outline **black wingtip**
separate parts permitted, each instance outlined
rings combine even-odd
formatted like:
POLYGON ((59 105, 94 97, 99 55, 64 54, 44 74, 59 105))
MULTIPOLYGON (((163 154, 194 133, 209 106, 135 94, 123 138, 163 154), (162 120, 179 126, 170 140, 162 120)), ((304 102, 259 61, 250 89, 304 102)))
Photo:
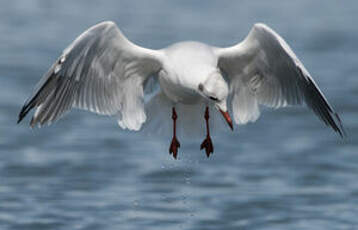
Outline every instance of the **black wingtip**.
POLYGON ((23 119, 26 115, 25 110, 25 106, 23 107, 22 108, 18 116, 17 124, 19 124, 23 119))
POLYGON ((346 139, 347 138, 347 134, 344 128, 341 120, 338 114, 336 113, 334 113, 335 117, 338 122, 339 128, 337 125, 337 130, 336 130, 339 134, 342 139, 346 139))
POLYGON ((18 116, 17 124, 19 124, 26 116, 30 110, 34 107, 33 102, 33 101, 28 102, 30 103, 25 103, 25 104, 22 108, 18 116))

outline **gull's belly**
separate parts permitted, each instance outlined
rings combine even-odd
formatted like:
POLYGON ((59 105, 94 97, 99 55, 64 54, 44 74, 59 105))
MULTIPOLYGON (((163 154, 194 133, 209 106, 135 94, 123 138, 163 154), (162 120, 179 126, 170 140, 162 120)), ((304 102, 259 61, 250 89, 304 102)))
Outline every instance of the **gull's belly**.
POLYGON ((187 87, 179 82, 173 81, 168 80, 170 79, 162 78, 160 76, 159 80, 160 86, 163 91, 167 97, 175 103, 190 104, 194 104, 199 102, 202 98, 202 96, 195 90, 189 87, 187 87))

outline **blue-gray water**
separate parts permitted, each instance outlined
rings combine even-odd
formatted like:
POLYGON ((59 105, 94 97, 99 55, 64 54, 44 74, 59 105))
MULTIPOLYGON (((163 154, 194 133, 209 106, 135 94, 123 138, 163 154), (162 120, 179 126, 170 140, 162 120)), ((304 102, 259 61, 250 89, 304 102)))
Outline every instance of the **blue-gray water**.
POLYGON ((161 0, 147 1, 54 1, 0 0, 0 229, 122 229, 126 230, 139 229, 203 229, 356 229, 358 225, 358 110, 358 59, 357 0, 340 1, 312 0, 292 1, 170 1, 161 0), (26 122, 16 125, 17 115, 22 105, 41 76, 69 43, 89 26, 104 20, 114 20, 130 40, 148 48, 160 48, 182 40, 196 40, 219 46, 231 45, 243 39, 255 22, 265 22, 283 36, 303 62, 341 116, 348 134, 344 142, 305 108, 288 108, 275 111, 267 110, 256 123, 240 127, 234 132, 214 133, 215 154, 208 159, 199 147, 202 136, 197 140, 182 140, 179 161, 168 155, 169 138, 156 138, 120 130, 115 120, 81 111, 74 111, 53 126, 31 130, 26 122))

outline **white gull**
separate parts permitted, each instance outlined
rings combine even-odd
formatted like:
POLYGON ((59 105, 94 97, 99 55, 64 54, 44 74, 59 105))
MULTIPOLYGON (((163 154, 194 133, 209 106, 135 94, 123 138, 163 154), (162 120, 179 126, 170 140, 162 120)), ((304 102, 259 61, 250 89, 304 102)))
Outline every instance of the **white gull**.
MULTIPOLYGON (((158 81, 161 89, 152 100, 165 99, 171 108, 173 123, 173 137, 169 151, 176 158, 180 145, 176 135, 176 122, 178 115, 175 108, 181 105, 195 105, 206 108, 203 112, 206 122, 207 136, 201 145, 208 157, 214 150, 210 136, 209 123, 209 108, 216 108, 223 116, 232 130, 233 126, 229 111, 233 112, 233 119, 238 125, 257 120, 260 114, 260 105, 276 108, 292 105, 306 104, 324 123, 343 136, 344 132, 340 119, 303 65, 283 39, 265 24, 255 24, 245 40, 231 47, 225 48, 214 47, 198 42, 181 42, 160 50, 153 50, 140 47, 130 42, 113 22, 103 22, 90 28, 78 37, 63 53, 43 77, 32 95, 27 101, 20 112, 18 123, 22 120, 31 109, 37 108, 30 122, 31 126, 49 124, 59 119, 72 108, 85 109, 95 113, 117 117, 119 126, 124 129, 139 130, 147 119, 144 96, 144 89, 150 78, 158 81)), ((189 113, 181 116, 191 116, 189 113)), ((150 101, 146 104, 154 103, 150 101)))

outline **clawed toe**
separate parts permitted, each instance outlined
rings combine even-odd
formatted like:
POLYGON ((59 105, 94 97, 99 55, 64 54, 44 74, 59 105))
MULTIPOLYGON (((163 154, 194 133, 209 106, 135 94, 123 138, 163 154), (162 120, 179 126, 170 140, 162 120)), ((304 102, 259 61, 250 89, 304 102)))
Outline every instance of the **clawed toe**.
POLYGON ((205 149, 205 150, 207 157, 211 156, 209 155, 212 154, 214 149, 213 146, 210 136, 207 136, 207 137, 202 143, 200 147, 201 151, 204 147, 205 149))
POLYGON ((177 141, 176 137, 173 137, 171 144, 169 148, 169 154, 172 154, 175 160, 176 159, 177 159, 178 148, 180 148, 180 144, 178 140, 177 141))

